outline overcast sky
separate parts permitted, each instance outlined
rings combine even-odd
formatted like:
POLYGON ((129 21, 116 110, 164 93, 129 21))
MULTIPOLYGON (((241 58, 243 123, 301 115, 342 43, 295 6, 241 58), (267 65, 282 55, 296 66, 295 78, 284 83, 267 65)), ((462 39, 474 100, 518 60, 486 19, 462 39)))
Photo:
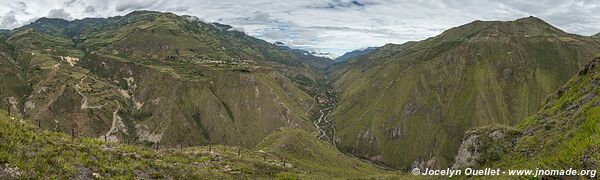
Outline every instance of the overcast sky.
POLYGON ((30 0, 24 1, 12 0, 0 4, 0 27, 9 29, 21 26, 41 17, 52 17, 70 20, 88 17, 106 17, 126 14, 135 10, 148 10, 167 11, 182 15, 193 15, 205 20, 228 24, 241 29, 248 34, 271 42, 280 41, 290 46, 314 51, 327 52, 339 55, 354 49, 383 45, 387 43, 401 43, 412 40, 420 40, 437 35, 446 29, 477 20, 510 20, 531 15, 539 17, 568 32, 584 35, 591 35, 600 32, 600 1, 588 0, 559 1, 555 0, 538 0, 534 1, 512 0, 497 1, 491 0, 291 0, 131 0, 30 0))

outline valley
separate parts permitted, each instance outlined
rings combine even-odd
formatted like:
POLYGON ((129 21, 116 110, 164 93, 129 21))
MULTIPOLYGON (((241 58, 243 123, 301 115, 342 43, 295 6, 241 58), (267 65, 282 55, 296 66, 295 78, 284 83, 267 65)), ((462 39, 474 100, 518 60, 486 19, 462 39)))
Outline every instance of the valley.
POLYGON ((313 117, 318 116, 314 121, 313 119, 313 124, 319 129, 315 136, 319 139, 326 141, 330 143, 337 148, 336 141, 336 131, 335 127, 331 121, 329 117, 336 105, 337 100, 337 96, 334 91, 328 83, 328 79, 324 78, 324 79, 319 80, 319 89, 318 93, 315 97, 315 101, 317 105, 318 111, 313 117))
POLYGON ((313 52, 291 48, 280 42, 271 43, 246 34, 229 25, 205 21, 193 16, 153 11, 134 11, 122 16, 68 20, 53 18, 40 18, 28 24, 3 33, 0 39, 0 96, 0 141, 0 173, 0 179, 10 170, 12 178, 38 179, 47 174, 49 178, 118 179, 198 179, 207 177, 217 179, 431 179, 407 173, 413 169, 436 169, 478 167, 527 168, 538 167, 599 169, 598 89, 600 41, 596 36, 584 36, 568 33, 536 17, 528 17, 507 21, 475 21, 446 30, 439 35, 422 40, 352 51, 335 60, 318 56, 313 52))

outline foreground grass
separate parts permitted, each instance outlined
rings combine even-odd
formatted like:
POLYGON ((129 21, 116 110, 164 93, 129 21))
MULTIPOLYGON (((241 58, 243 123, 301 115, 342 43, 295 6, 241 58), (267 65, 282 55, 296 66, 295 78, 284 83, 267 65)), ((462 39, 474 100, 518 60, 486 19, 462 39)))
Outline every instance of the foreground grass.
POLYGON ((165 149, 158 151, 140 146, 104 142, 98 139, 86 138, 73 138, 61 133, 42 131, 33 126, 18 120, 9 120, 3 113, 0 117, 0 156, 0 164, 17 170, 14 175, 19 178, 48 178, 52 179, 84 177, 128 179, 133 178, 174 178, 178 179, 225 178, 246 178, 275 177, 282 173, 298 173, 292 168, 287 168, 273 162, 277 158, 269 157, 266 162, 255 153, 248 154, 250 150, 243 150, 246 156, 237 156, 237 147, 214 146, 211 153, 206 147, 200 147, 177 149, 165 149))
POLYGON ((340 153, 327 143, 314 139, 307 133, 301 130, 283 129, 270 136, 256 149, 249 149, 227 146, 212 146, 180 148, 153 149, 143 146, 106 142, 98 139, 82 137, 73 138, 67 134, 46 131, 19 119, 13 119, 0 110, 0 178, 38 179, 42 178, 55 179, 133 179, 139 178, 146 179, 333 179, 401 179, 405 176, 401 173, 380 170, 369 164, 346 156, 340 153))

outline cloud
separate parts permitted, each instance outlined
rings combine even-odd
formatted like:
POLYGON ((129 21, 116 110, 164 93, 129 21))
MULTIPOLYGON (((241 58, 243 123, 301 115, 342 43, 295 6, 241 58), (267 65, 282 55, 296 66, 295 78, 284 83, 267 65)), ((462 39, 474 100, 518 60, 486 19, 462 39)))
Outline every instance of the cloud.
POLYGON ((85 10, 84 12, 87 13, 95 13, 96 11, 94 7, 94 6, 89 5, 91 6, 87 6, 86 5, 85 10))
POLYGON ((173 12, 184 12, 189 10, 190 8, 191 7, 183 6, 175 6, 177 7, 172 7, 165 9, 166 11, 173 12))
POLYGON ((281 31, 268 31, 264 33, 263 32, 262 36, 269 39, 277 40, 280 39, 278 40, 286 39, 287 37, 287 35, 281 31))
POLYGON ((71 20, 72 18, 70 13, 65 12, 65 10, 63 9, 52 9, 48 14, 46 17, 51 18, 59 18, 67 20, 71 20))
POLYGON ((76 3, 82 3, 76 0, 68 0, 64 2, 65 6, 68 7, 72 6, 76 3))
POLYGON ((138 10, 147 8, 152 6, 158 2, 155 0, 154 1, 150 0, 128 0, 126 1, 121 1, 117 4, 116 9, 118 12, 129 10, 138 10))
POLYGON ((0 26, 5 27, 15 27, 17 24, 17 18, 16 20, 14 11, 11 11, 1 16, 0 26))
POLYGON ((338 0, 333 0, 328 2, 313 6, 307 6, 308 8, 325 9, 339 9, 352 8, 356 9, 358 8, 362 8, 369 5, 373 5, 377 3, 373 2, 368 2, 357 0, 346 1, 338 0))
POLYGON ((235 31, 245 33, 245 31, 243 27, 233 27, 227 30, 230 31, 235 31))

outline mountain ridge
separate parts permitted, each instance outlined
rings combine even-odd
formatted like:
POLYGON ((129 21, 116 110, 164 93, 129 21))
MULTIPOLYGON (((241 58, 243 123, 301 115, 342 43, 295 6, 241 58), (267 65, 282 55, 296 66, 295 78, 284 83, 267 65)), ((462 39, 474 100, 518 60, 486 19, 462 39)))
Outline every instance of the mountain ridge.
POLYGON ((290 50, 284 50, 265 41, 248 36, 241 32, 231 31, 231 26, 205 23, 195 19, 170 13, 150 12, 143 11, 116 17, 67 21, 54 19, 41 19, 29 25, 13 30, 6 41, 13 49, 15 55, 11 57, 23 70, 16 71, 26 79, 18 84, 31 89, 21 91, 19 95, 8 94, 2 98, 11 100, 14 114, 40 124, 45 129, 64 132, 74 129, 86 136, 99 137, 107 136, 110 141, 132 141, 151 144, 160 143, 170 146, 185 145, 205 145, 211 143, 230 145, 252 146, 279 127, 295 127, 310 131, 316 130, 309 116, 311 106, 316 103, 312 96, 318 91, 317 81, 321 78, 318 69, 319 61, 308 63, 309 55, 299 56, 290 50), (242 92, 245 96, 235 95, 242 92))
POLYGON ((341 65, 331 73, 334 78, 333 86, 340 92, 340 102, 331 115, 337 129, 340 148, 345 152, 400 168, 423 167, 442 167, 450 166, 460 139, 468 128, 495 123, 513 124, 537 111, 545 96, 564 83, 576 73, 580 67, 599 53, 600 47, 598 42, 587 37, 565 33, 536 18, 525 18, 512 21, 477 21, 445 31, 439 35, 422 41, 382 47, 370 54, 341 65))
POLYGON ((351 51, 346 53, 341 56, 337 57, 334 61, 337 63, 344 62, 352 58, 353 58, 365 55, 370 53, 377 49, 377 47, 366 47, 368 48, 359 49, 351 51))

